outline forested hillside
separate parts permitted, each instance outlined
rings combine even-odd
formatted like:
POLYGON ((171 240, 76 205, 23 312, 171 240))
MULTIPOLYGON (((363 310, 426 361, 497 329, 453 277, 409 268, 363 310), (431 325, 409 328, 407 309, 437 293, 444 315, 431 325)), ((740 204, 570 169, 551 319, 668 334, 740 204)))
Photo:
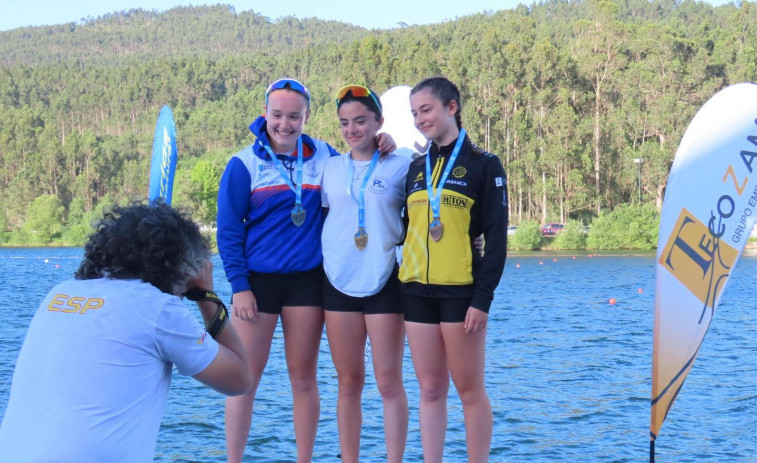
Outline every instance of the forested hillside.
POLYGON ((162 13, 134 10, 60 26, 16 29, 0 35, 0 243, 79 243, 95 210, 102 205, 145 197, 154 124, 161 106, 168 103, 175 112, 180 157, 173 203, 190 208, 200 221, 213 222, 217 183, 228 156, 252 141, 246 126, 262 111, 264 89, 270 81, 286 75, 302 79, 313 93, 313 114, 306 131, 343 149, 333 106, 333 93, 345 83, 366 83, 380 93, 395 85, 416 83, 422 77, 442 73, 460 85, 464 100, 464 123, 475 143, 500 155, 509 175, 511 220, 565 221, 573 217, 588 223, 598 212, 639 201, 639 175, 642 201, 658 205, 676 147, 691 117, 707 99, 727 84, 757 79, 757 10, 752 2, 716 7, 696 1, 591 0, 546 2, 435 25, 370 31, 334 22, 288 18, 274 21, 252 12, 236 12, 229 6, 179 8, 162 13))

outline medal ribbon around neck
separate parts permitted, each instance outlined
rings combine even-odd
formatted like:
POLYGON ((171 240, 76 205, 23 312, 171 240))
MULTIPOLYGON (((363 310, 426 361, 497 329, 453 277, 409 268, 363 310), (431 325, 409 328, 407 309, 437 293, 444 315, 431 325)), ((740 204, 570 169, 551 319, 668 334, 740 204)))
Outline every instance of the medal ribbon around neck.
POLYGON ((367 243, 368 236, 365 230, 365 190, 369 179, 375 168, 379 158, 379 151, 375 150, 371 162, 362 181, 359 191, 359 197, 355 198, 352 191, 352 187, 354 171, 354 166, 351 154, 348 154, 347 187, 349 196, 358 204, 358 230, 355 236, 356 245, 360 250, 364 249, 367 243))
POLYGON ((433 183, 431 175, 430 158, 430 150, 431 144, 429 144, 429 149, 426 154, 426 158, 425 162, 427 191, 429 201, 433 215, 433 220, 430 226, 432 237, 437 242, 441 237, 442 224, 440 220, 440 201, 444 185, 453 167, 466 135, 465 129, 461 129, 458 138, 446 167, 440 180, 435 195, 433 189, 433 183))
POLYGON ((304 223, 305 217, 305 210, 302 205, 303 149, 302 138, 300 135, 297 142, 297 166, 296 170, 297 184, 295 188, 282 162, 278 158, 269 145, 263 144, 264 149, 268 152, 273 163, 288 186, 296 195, 295 205, 291 213, 294 224, 299 227, 304 223))

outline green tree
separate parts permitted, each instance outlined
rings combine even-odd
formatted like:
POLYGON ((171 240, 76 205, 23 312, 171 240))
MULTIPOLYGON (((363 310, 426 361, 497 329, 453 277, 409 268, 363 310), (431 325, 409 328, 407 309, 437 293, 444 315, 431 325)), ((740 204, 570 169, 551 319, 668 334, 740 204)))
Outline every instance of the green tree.
POLYGON ((65 209, 56 195, 43 195, 35 199, 28 209, 26 216, 26 220, 21 228, 21 234, 29 244, 43 245, 51 244, 60 239, 63 228, 63 217, 65 209))
POLYGON ((0 244, 3 244, 9 241, 10 235, 10 230, 6 216, 4 211, 0 210, 0 244))
POLYGON ((587 249, 639 249, 643 250, 654 249, 657 245, 660 215, 654 206, 648 205, 623 205, 608 213, 602 212, 592 223, 591 230, 587 238, 587 249))
POLYGON ((577 250, 586 249, 586 235, 583 224, 576 220, 571 220, 566 223, 564 228, 554 239, 550 246, 551 249, 577 250))
POLYGON ((195 219, 207 224, 214 223, 217 215, 216 203, 221 175, 221 171, 212 162, 201 160, 192 168, 190 176, 190 194, 195 219))
POLYGON ((575 28, 577 37, 576 44, 576 58, 582 77, 586 79, 594 98, 591 114, 593 120, 592 137, 592 147, 594 159, 594 179, 597 192, 596 209, 598 213, 602 206, 602 194, 607 195, 608 188, 603 180, 604 135, 608 128, 603 122, 611 107, 613 95, 617 90, 613 79, 624 69, 625 41, 623 24, 615 19, 619 7, 610 0, 592 0, 588 3, 592 17, 576 21, 575 28))
POLYGON ((89 221, 91 217, 85 212, 84 205, 84 200, 81 198, 74 198, 71 202, 68 209, 68 214, 65 227, 62 234, 62 240, 63 244, 75 246, 81 246, 86 243, 87 238, 94 230, 92 225, 89 221))
POLYGON ((518 250, 533 250, 540 249, 544 240, 539 223, 533 220, 527 220, 519 223, 518 227, 514 235, 508 238, 508 246, 513 249, 518 250))

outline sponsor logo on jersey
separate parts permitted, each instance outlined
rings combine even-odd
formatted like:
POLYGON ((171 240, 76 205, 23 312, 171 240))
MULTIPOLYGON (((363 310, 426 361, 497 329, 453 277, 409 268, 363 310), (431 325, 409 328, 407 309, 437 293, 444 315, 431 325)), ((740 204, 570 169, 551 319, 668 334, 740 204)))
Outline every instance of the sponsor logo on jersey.
POLYGON ((467 172, 466 168, 462 166, 458 166, 453 169, 452 172, 453 177, 459 179, 465 176, 467 172))
POLYGON ((495 180, 495 186, 497 187, 499 187, 503 186, 504 182, 504 181, 503 177, 496 177, 495 180))
POLYGON ((419 181, 423 180, 423 173, 422 171, 418 173, 418 174, 414 180, 414 182, 421 182, 419 181))
POLYGON ((257 181, 260 181, 270 176, 273 172, 269 170, 258 172, 257 181))
POLYGON ((274 185, 282 185, 284 184, 280 181, 279 177, 276 177, 271 180, 266 181, 255 185, 255 189, 263 188, 266 187, 274 185))
POLYGON ((443 194, 441 200, 442 205, 449 207, 461 209, 466 209, 468 205, 468 199, 463 197, 456 196, 443 194))
POLYGON ((427 207, 428 203, 426 198, 420 198, 422 199, 417 199, 413 200, 408 203, 408 209, 413 209, 417 207, 427 207))
POLYGON ((459 180, 449 179, 444 183, 447 184, 451 184, 460 186, 467 187, 467 182, 459 180))

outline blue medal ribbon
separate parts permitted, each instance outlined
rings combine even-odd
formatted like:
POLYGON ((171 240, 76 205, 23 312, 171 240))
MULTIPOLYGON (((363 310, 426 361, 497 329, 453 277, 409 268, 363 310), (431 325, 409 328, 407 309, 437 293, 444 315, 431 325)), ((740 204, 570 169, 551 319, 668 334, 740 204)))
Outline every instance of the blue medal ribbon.
POLYGON ((373 155, 372 159, 359 190, 359 197, 355 198, 352 191, 352 185, 354 170, 353 161, 351 155, 348 155, 347 186, 348 193, 358 205, 358 228, 365 229, 365 191, 368 181, 376 166, 379 156, 379 152, 377 149, 373 155))
POLYGON ((297 184, 295 188, 283 164, 273 151, 271 147, 265 144, 262 145, 267 152, 282 177, 288 186, 296 195, 295 205, 292 211, 292 218, 296 226, 301 226, 305 219, 305 210, 302 205, 303 149, 302 138, 300 135, 297 142, 297 163, 296 172, 297 184))
POLYGON ((435 194, 433 190, 433 184, 431 175, 430 158, 430 150, 431 144, 429 144, 429 149, 426 154, 425 166, 426 168, 426 183, 428 196, 433 215, 432 227, 437 227, 441 225, 440 216, 440 201, 444 185, 453 167, 466 135, 465 129, 461 129, 458 138, 446 167, 440 180, 435 194))

